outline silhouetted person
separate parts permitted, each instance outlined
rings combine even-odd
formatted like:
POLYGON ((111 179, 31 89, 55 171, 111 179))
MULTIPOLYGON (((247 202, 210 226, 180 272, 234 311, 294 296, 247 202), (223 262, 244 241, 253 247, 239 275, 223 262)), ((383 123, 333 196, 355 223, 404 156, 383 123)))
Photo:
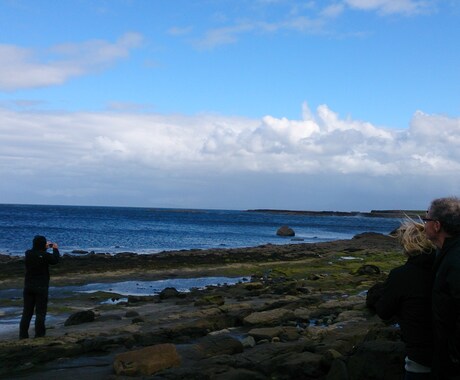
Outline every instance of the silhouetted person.
POLYGON ((25 252, 25 278, 23 294, 24 303, 23 312, 20 324, 20 329, 19 336, 21 340, 30 337, 28 333, 30 322, 35 310, 35 337, 44 337, 46 332, 45 323, 47 309, 49 281, 50 281, 49 266, 59 263, 60 256, 57 244, 48 242, 44 236, 36 235, 33 240, 33 247, 25 252), (52 248, 53 254, 47 252, 47 248, 52 248))
POLYGON ((423 220, 425 224, 425 234, 438 248, 434 266, 434 279, 432 295, 432 305, 434 328, 435 350, 433 369, 434 378, 440 380, 460 380, 460 198, 454 197, 447 197, 433 200, 423 220))

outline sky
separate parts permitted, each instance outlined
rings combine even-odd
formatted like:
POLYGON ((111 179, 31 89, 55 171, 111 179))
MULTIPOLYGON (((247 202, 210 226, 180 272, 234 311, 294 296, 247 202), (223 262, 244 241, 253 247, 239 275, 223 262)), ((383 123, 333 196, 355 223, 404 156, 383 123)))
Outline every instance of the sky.
POLYGON ((377 209, 425 209, 433 198, 460 194, 460 1, 456 0, 103 0, 0 0, 0 203, 127 206, 224 209, 268 209, 362 211, 377 209))

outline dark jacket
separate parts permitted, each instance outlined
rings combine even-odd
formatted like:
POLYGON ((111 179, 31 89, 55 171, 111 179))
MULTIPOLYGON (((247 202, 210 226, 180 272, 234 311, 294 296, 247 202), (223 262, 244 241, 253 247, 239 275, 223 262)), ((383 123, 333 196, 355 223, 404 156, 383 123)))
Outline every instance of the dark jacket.
MULTIPOLYGON (((457 375, 460 379, 460 237, 446 239, 442 248, 435 259, 434 270, 435 276, 433 288, 433 317, 435 333, 435 374, 440 373, 451 376, 457 375)), ((445 377, 440 376, 441 379, 445 377)))
POLYGON ((25 266, 26 270, 24 287, 30 289, 41 289, 48 288, 50 279, 49 270, 49 265, 53 265, 58 263, 60 258, 59 249, 53 249, 53 253, 51 254, 45 251, 41 251, 32 249, 25 252, 25 266))
POLYGON ((402 336, 406 346, 406 355, 412 360, 420 364, 430 367, 432 363, 433 349, 433 340, 431 304, 432 269, 435 253, 410 257, 405 264, 392 270, 384 284, 381 297, 377 301, 374 306, 377 313, 384 320, 395 318, 401 328, 402 336))

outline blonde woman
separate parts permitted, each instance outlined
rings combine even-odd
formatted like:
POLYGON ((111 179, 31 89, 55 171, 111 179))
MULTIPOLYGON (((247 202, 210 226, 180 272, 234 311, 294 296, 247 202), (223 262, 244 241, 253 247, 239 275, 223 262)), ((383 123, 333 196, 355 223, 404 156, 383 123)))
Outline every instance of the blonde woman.
POLYGON ((405 264, 390 271, 389 275, 384 284, 381 296, 373 306, 380 317, 385 320, 395 318, 400 326, 406 348, 405 371, 405 380, 419 380, 431 378, 431 368, 433 353, 433 335, 431 309, 432 270, 435 254, 435 247, 426 237, 424 231, 424 225, 407 219, 396 231, 396 237, 400 242, 407 259, 405 264))

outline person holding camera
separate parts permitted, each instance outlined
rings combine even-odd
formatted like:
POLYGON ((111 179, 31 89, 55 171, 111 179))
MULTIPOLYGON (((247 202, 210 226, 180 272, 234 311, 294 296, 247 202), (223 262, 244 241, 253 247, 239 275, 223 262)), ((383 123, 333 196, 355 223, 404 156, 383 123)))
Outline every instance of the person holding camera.
POLYGON ((35 337, 44 337, 46 332, 45 323, 47 309, 49 281, 50 281, 49 266, 59 263, 60 255, 57 243, 48 242, 44 236, 34 236, 32 249, 25 251, 25 277, 23 294, 24 304, 22 317, 20 323, 19 339, 25 339, 29 338, 29 325, 35 310, 35 337), (52 253, 47 252, 48 248, 52 249, 52 253))

